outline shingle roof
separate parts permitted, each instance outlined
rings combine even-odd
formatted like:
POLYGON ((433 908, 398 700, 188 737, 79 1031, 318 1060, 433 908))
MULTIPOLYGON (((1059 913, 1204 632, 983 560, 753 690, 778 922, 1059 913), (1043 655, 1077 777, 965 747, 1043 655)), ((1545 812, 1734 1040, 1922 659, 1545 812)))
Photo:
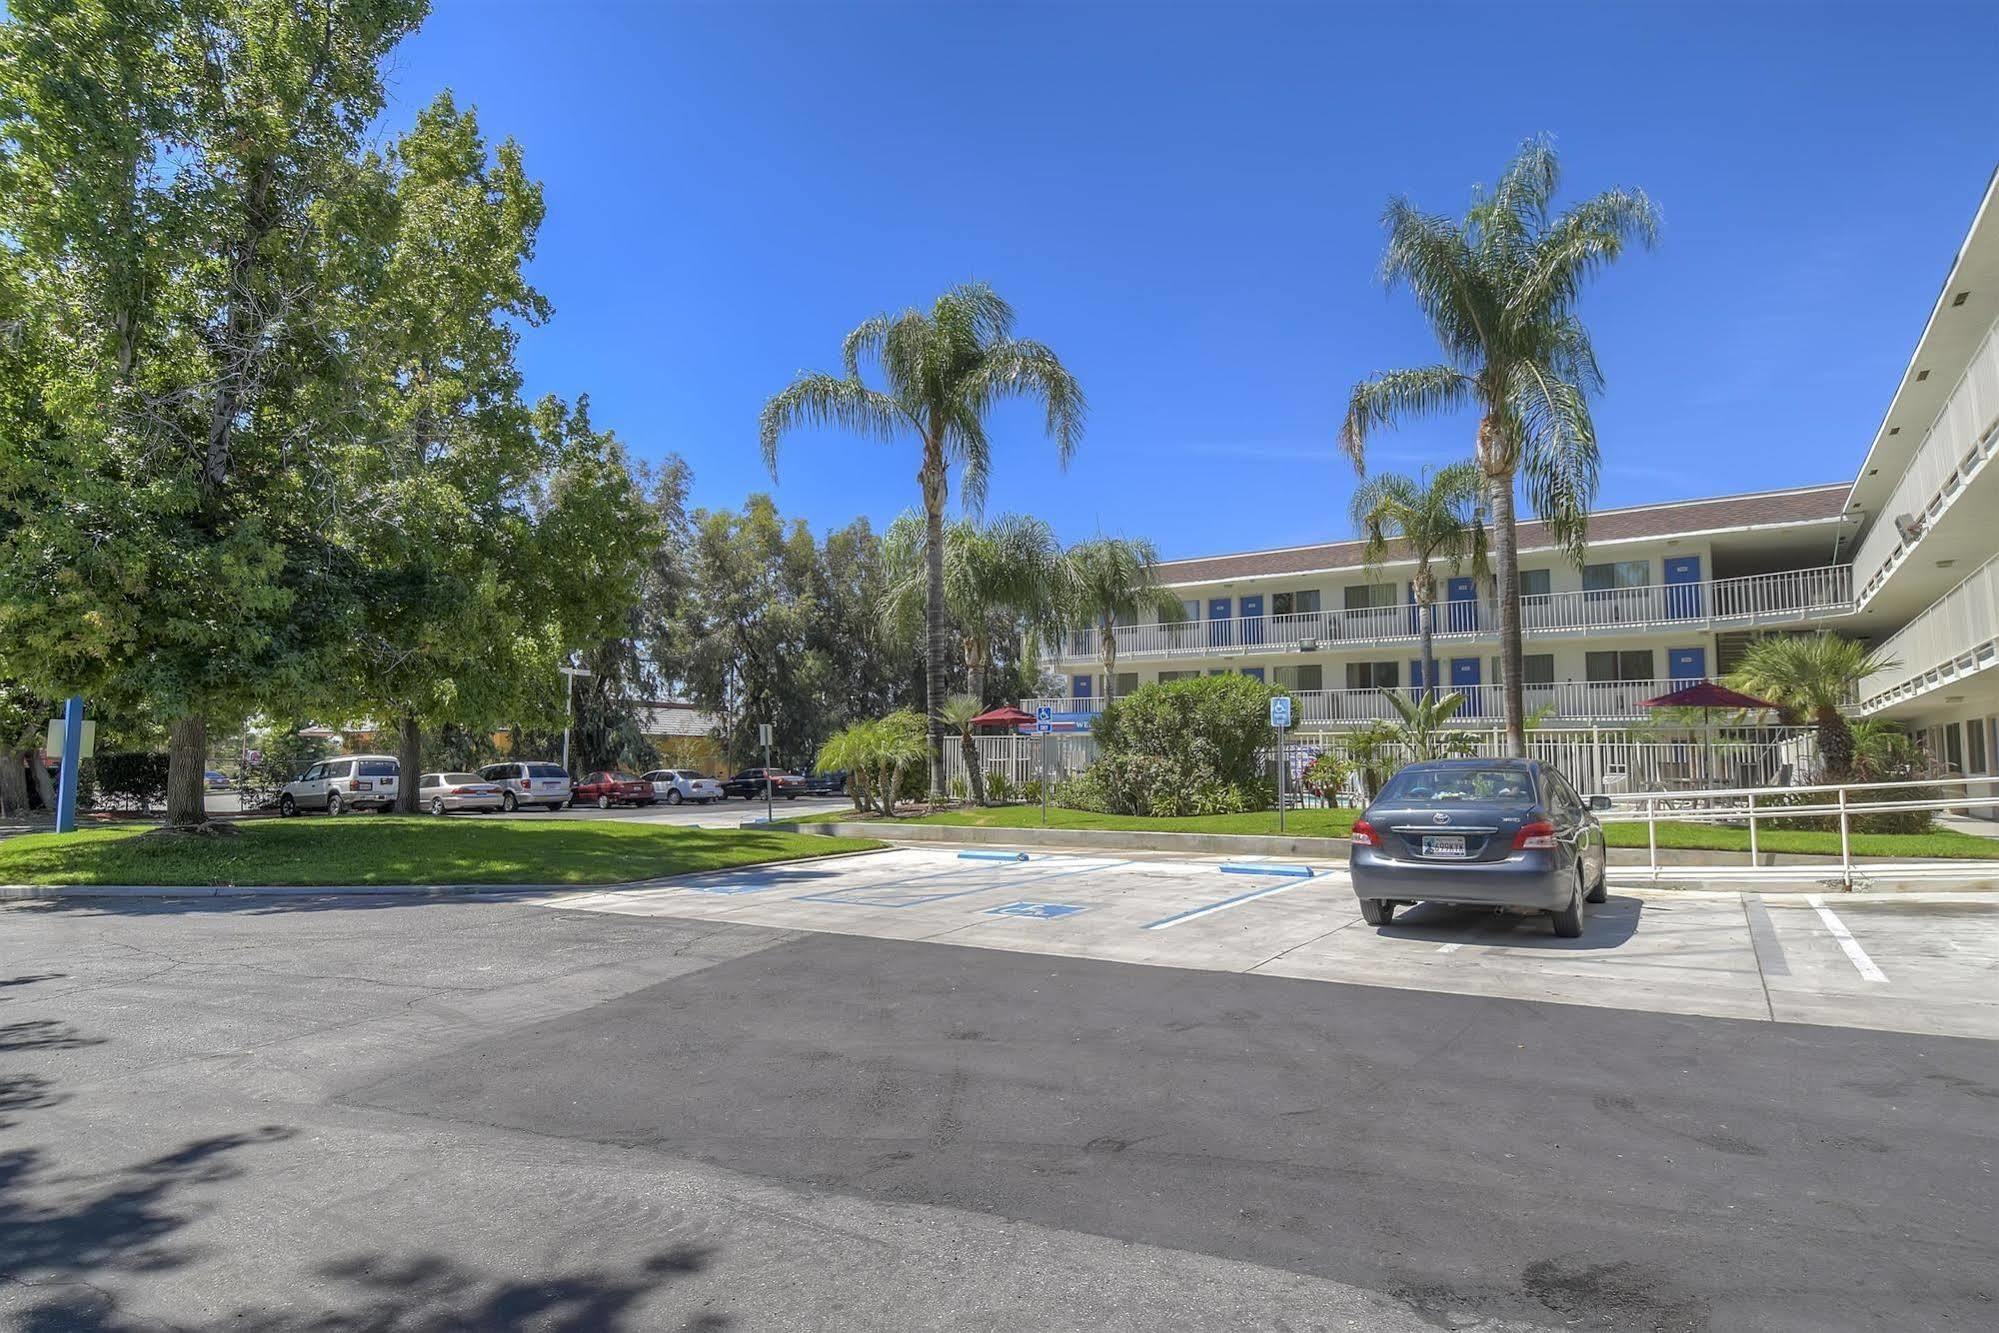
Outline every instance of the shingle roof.
MULTIPOLYGON (((1851 483, 1840 482, 1808 487, 1599 511, 1591 516, 1588 536, 1592 543, 1692 534, 1735 528, 1836 521, 1842 512, 1851 483)), ((1227 579, 1357 568, 1363 565, 1361 541, 1345 541, 1317 545, 1161 562, 1160 579, 1170 585, 1205 583, 1227 579)), ((1516 526, 1520 552, 1555 549, 1544 523, 1524 520, 1516 526)), ((1391 545, 1388 561, 1399 559, 1401 552, 1391 545)))
POLYGON ((643 734, 649 736, 681 736, 704 737, 710 735, 718 723, 714 716, 697 708, 694 704, 680 701, 659 701, 647 705, 645 720, 641 728, 643 734))

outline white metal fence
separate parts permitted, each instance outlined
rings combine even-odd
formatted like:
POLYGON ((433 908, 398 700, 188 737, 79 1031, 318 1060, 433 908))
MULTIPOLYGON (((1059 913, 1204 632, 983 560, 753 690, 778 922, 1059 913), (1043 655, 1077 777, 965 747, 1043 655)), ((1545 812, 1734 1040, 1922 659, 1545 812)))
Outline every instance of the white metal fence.
MULTIPOLYGON (((1642 706, 1644 700, 1655 698, 1695 683, 1677 679, 1573 681, 1522 685, 1523 701, 1529 714, 1547 710, 1547 719, 1558 722, 1630 722, 1652 717, 1654 710, 1642 706)), ((1360 689, 1289 690, 1299 727, 1398 719, 1391 695, 1413 699, 1418 690, 1360 689)), ((1454 725, 1489 726, 1504 714, 1503 686, 1495 682, 1475 685, 1440 685, 1439 689, 1463 695, 1454 725)), ((1105 700, 1098 698, 1029 697, 1021 700, 1019 707, 1031 713, 1044 704, 1059 713, 1101 713, 1105 700)))
POLYGON ((1862 683, 1867 695, 1862 708, 1871 712, 1955 680, 1967 673, 1999 665, 1999 557, 1993 557, 1880 645, 1879 654, 1895 663, 1862 683))

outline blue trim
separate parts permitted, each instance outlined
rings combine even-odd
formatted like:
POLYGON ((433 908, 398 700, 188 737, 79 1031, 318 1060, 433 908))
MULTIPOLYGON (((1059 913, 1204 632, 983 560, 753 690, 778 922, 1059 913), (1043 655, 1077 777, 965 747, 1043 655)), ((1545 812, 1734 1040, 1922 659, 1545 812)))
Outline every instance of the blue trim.
POLYGON ((1205 904, 1144 925, 1142 929, 1156 929, 1165 927, 1186 919, 1206 914, 1218 909, 1231 906, 1296 886, 1286 883, 1259 887, 1251 891, 1212 903, 1205 904))
POLYGON ((80 695, 73 695, 66 700, 63 718, 63 755, 59 772, 55 832, 60 833, 74 833, 76 826, 76 811, 78 799, 84 713, 84 698, 80 695))
POLYGON ((1009 852, 965 851, 958 854, 959 860, 970 860, 1016 862, 1029 861, 1029 855, 1023 851, 1009 852))
POLYGON ((1226 863, 1219 867, 1221 873, 1253 875, 1272 875, 1293 877, 1312 878, 1314 873, 1309 866, 1241 864, 1226 863))

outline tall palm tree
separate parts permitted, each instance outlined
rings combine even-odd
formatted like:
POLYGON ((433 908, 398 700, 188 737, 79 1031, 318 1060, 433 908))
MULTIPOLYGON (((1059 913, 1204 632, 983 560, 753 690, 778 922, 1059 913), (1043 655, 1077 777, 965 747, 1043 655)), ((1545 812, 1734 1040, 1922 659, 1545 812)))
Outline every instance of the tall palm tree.
POLYGON ((960 738, 962 760, 966 767, 969 792, 974 803, 980 806, 987 805, 986 789, 973 721, 983 710, 983 705, 977 697, 968 694, 954 696, 946 702, 941 711, 947 729, 960 738))
POLYGON ((927 313, 913 308, 868 319, 848 334, 843 344, 844 376, 805 371, 764 405, 759 433, 766 463, 775 479, 779 439, 798 424, 833 424, 887 442, 911 435, 921 444, 920 482, 926 525, 926 685, 931 796, 944 795, 942 707, 946 629, 943 520, 952 465, 960 466, 965 503, 974 511, 983 503, 992 456, 984 422, 991 407, 1003 398, 1031 397, 1044 403, 1046 428, 1065 466, 1083 430, 1086 408, 1081 388, 1051 349, 1039 342, 1013 338, 1014 310, 984 283, 969 283, 946 290, 927 313), (884 386, 876 389, 860 377, 864 360, 877 364, 884 386))
POLYGON ((1440 344, 1444 360, 1431 366, 1385 372, 1354 386, 1340 433, 1341 447, 1361 470, 1368 437, 1405 416, 1471 407, 1479 413, 1474 459, 1486 482, 1495 532, 1501 619, 1504 713, 1510 751, 1524 756, 1525 744, 1515 502, 1516 479, 1524 477, 1529 500, 1558 542, 1580 563, 1585 548, 1588 512, 1598 488, 1599 451, 1587 399, 1603 385, 1592 347, 1575 310, 1585 281, 1635 240, 1649 246, 1657 238, 1658 212, 1643 191, 1610 189, 1551 217, 1549 208, 1558 184, 1558 161, 1549 140, 1526 141, 1490 192, 1478 188, 1462 221, 1419 211, 1404 198, 1393 199, 1383 215, 1390 239, 1381 269, 1385 283, 1407 285, 1440 344))
POLYGON ((1867 677, 1898 664, 1868 651, 1859 641, 1820 631, 1809 635, 1767 635, 1751 642, 1728 679, 1734 687, 1772 702, 1793 718, 1809 716, 1815 725, 1821 764, 1827 781, 1838 782, 1854 775, 1855 744, 1851 726, 1843 711, 1854 703, 1860 685, 1867 677))
POLYGON ((1416 562, 1411 581, 1419 619, 1420 654, 1425 696, 1434 699, 1437 694, 1433 643, 1437 589, 1432 561, 1446 560, 1454 574, 1467 566, 1482 580, 1487 574, 1487 535, 1479 499, 1485 489, 1482 476, 1474 464, 1459 463, 1413 478, 1393 473, 1378 474, 1358 487, 1351 501, 1352 520, 1364 538, 1363 564, 1374 569, 1387 559, 1393 542, 1400 542, 1400 554, 1416 562))
MULTIPOLYGON (((962 518, 946 527, 944 541, 944 599, 950 626, 960 633, 970 695, 983 704, 995 647, 1016 635, 1025 639, 1060 632, 1064 604, 1062 550, 1052 528, 1043 519, 1005 514, 988 524, 962 518)), ((923 516, 911 512, 898 517, 889 527, 882 542, 888 585, 883 610, 892 625, 913 630, 924 615, 927 587, 927 535, 923 516)))
POLYGON ((1071 546, 1064 556, 1071 623, 1098 630, 1105 679, 1103 695, 1107 703, 1115 694, 1117 621, 1150 613, 1169 623, 1185 618, 1182 602, 1159 582, 1157 550, 1150 541, 1100 536, 1071 546))

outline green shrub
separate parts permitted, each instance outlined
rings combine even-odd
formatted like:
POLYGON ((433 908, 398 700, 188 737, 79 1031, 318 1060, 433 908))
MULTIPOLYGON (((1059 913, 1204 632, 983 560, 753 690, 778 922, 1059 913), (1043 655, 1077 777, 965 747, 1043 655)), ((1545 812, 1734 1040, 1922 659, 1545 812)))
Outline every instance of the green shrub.
POLYGON ((1269 700, 1281 692, 1251 677, 1232 674, 1146 685, 1108 705, 1092 726, 1100 756, 1088 771, 1059 788, 1063 805, 1100 812, 1166 817, 1267 809, 1274 801, 1274 787, 1262 778, 1262 751, 1270 744, 1269 700))
POLYGON ((1027 779, 1021 786, 1017 797, 1022 803, 1039 805, 1043 798, 1043 781, 1039 777, 1027 779))
POLYGON ((968 798, 969 788, 967 779, 963 776, 951 777, 948 781, 949 793, 954 800, 963 801, 968 798))
POLYGON ((1302 773, 1302 782, 1307 791, 1331 804, 1336 803, 1342 788, 1346 786, 1355 775, 1356 765, 1349 759, 1333 750, 1326 750, 1317 755, 1302 773))
POLYGON ((94 792, 89 804, 102 809, 143 811, 165 800, 168 769, 168 755, 140 752, 114 753, 101 754, 86 762, 79 776, 80 780, 88 776, 94 783, 94 792))
POLYGON ((985 783, 989 800, 995 804, 1006 804, 1014 798, 1013 784, 1005 771, 997 769, 985 775, 985 783))

